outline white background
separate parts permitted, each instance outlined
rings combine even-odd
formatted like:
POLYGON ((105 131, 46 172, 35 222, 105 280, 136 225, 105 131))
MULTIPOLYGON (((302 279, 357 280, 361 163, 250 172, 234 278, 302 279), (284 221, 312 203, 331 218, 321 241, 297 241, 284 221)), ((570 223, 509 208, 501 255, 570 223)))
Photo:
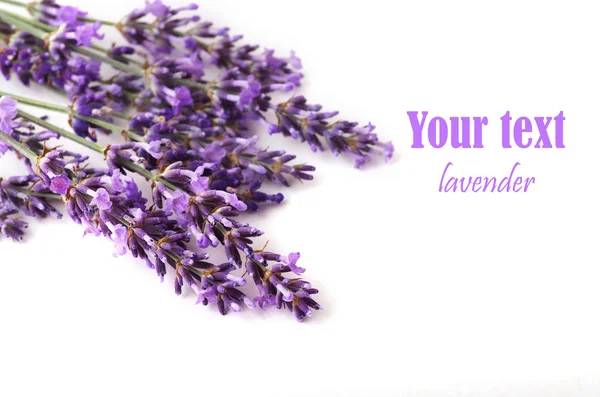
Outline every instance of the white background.
MULTIPOLYGON (((319 297, 326 310, 300 325, 288 313, 251 311, 222 317, 213 309, 194 306, 195 296, 175 297, 170 276, 162 286, 153 273, 129 257, 113 258, 111 243, 93 237, 81 238, 82 230, 68 220, 32 222, 26 244, 0 241, 0 396, 204 395, 209 396, 600 396, 600 285, 598 188, 599 30, 593 2, 471 2, 307 1, 303 2, 207 0, 201 2, 201 15, 282 53, 294 48, 304 61, 307 78, 301 93, 348 118, 376 124, 381 138, 394 141, 399 153, 391 164, 355 171, 348 160, 313 154, 299 143, 275 137, 264 139, 273 147, 287 149, 318 168, 316 181, 285 190, 286 204, 247 219, 265 231, 271 249, 283 252, 301 251, 307 278, 321 290, 319 297), (484 132, 485 149, 411 149, 411 131, 406 112, 428 110, 431 116, 487 116, 491 122, 484 132), (516 116, 554 116, 564 110, 566 150, 502 149, 499 118, 509 109, 516 116), (516 160, 522 163, 517 174, 537 178, 527 194, 447 194, 436 191, 446 162, 453 161, 456 176, 507 176, 516 160)), ((115 20, 141 1, 69 1, 99 17, 115 20)), ((1 81, 0 88, 48 99, 52 96, 1 81)), ((13 174, 16 163, 7 157, 0 160, 0 176, 13 174)))

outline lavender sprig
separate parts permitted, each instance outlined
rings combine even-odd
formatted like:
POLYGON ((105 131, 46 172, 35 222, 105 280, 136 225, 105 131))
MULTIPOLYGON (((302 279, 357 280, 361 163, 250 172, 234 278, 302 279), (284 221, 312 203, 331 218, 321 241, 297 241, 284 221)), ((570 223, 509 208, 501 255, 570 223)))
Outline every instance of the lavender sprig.
POLYGON ((35 134, 14 120, 16 113, 16 102, 5 97, 0 99, 0 133, 4 135, 6 139, 0 140, 0 155, 12 149, 22 158, 31 173, 24 176, 15 176, 7 178, 0 178, 0 234, 19 242, 23 239, 28 223, 17 216, 22 215, 34 218, 45 218, 52 215, 57 218, 63 217, 53 206, 49 200, 57 198, 40 180, 35 174, 31 166, 36 157, 23 145, 29 145, 33 148, 39 148, 41 143, 54 135, 46 132, 35 134))
MULTIPOLYGON (((306 165, 289 166, 294 157, 278 150, 260 149, 251 133, 252 121, 260 121, 266 130, 308 143, 313 151, 329 150, 352 157, 358 169, 378 155, 389 161, 394 147, 379 140, 373 126, 335 119, 338 112, 323 112, 320 105, 311 105, 300 95, 277 105, 270 96, 276 92, 290 92, 300 85, 300 61, 293 53, 289 59, 276 58, 271 50, 260 52, 258 46, 240 44, 241 37, 229 35, 228 29, 217 29, 190 11, 198 9, 193 5, 177 8, 167 7, 159 0, 147 1, 146 7, 133 12, 114 25, 134 45, 143 49, 117 45, 105 50, 95 41, 102 38, 100 24, 75 7, 61 6, 52 0, 40 0, 27 7, 38 18, 37 22, 0 9, 0 35, 9 46, 0 51, 0 71, 8 78, 14 74, 25 84, 36 82, 66 92, 73 101, 72 107, 57 110, 69 115, 73 134, 20 110, 19 116, 105 155, 107 169, 90 169, 83 166, 84 157, 76 152, 46 149, 45 142, 54 133, 18 134, 20 126, 11 102, 0 116, 1 129, 11 135, 1 135, 0 151, 11 147, 21 153, 32 172, 31 178, 67 203, 68 213, 91 233, 111 238, 122 252, 129 252, 147 262, 162 278, 168 266, 176 269, 176 292, 186 283, 199 294, 198 302, 216 304, 221 312, 240 309, 240 304, 289 308, 300 321, 321 307, 311 298, 319 291, 297 277, 305 271, 296 264, 299 254, 284 255, 254 249, 254 241, 263 232, 239 220, 239 214, 264 202, 281 202, 282 194, 268 195, 260 191, 263 181, 288 185, 290 179, 309 180, 314 167, 306 165), (222 246, 229 262, 218 266, 206 262, 203 254, 189 255, 187 245, 194 240, 199 249, 222 246), (126 171, 142 174, 152 184, 153 206, 150 210, 136 185, 125 175, 126 171), (251 301, 237 289, 246 281, 231 275, 234 268, 243 268, 259 290, 259 296, 251 301), (116 132, 133 141, 104 147, 94 143, 98 132, 116 132), (134 106, 136 112, 127 130, 115 125, 112 117, 121 117, 134 106), (100 64, 110 64, 117 72, 107 80, 100 72, 100 64), (213 65, 222 71, 216 79, 208 76, 213 65), (131 56, 140 54, 144 62, 139 62, 131 56)), ((12 208, 1 214, 3 225, 14 216, 12 208)), ((10 235, 19 236, 16 226, 10 235)))
MULTIPOLYGON (((100 153, 114 152, 113 161, 152 180, 155 201, 160 207, 163 198, 165 209, 152 211, 157 217, 146 224, 145 203, 132 181, 123 177, 118 168, 109 168, 105 171, 88 173, 79 166, 86 159, 76 153, 60 150, 45 151, 38 157, 8 136, 0 136, 5 141, 36 162, 36 172, 52 192, 62 195, 71 218, 86 227, 86 232, 108 236, 123 248, 124 234, 114 220, 118 220, 129 228, 127 246, 134 256, 142 259, 162 276, 166 273, 166 265, 179 270, 184 260, 190 259, 196 268, 206 266, 189 257, 185 245, 193 234, 200 248, 223 245, 230 264, 220 266, 218 273, 222 274, 227 269, 244 266, 258 288, 260 294, 255 300, 262 307, 266 304, 289 308, 299 320, 312 315, 311 309, 320 309, 311 296, 319 292, 306 282, 300 282, 288 273, 300 274, 305 270, 296 266, 298 253, 287 257, 252 249, 253 238, 262 235, 261 231, 233 219, 247 207, 236 195, 207 189, 200 172, 192 173, 173 164, 154 176, 133 163, 127 153, 133 149, 128 147, 102 148, 96 144, 52 125, 25 112, 17 111, 20 116, 100 153), (161 246, 157 248, 152 244, 160 233, 169 235, 170 251, 163 251, 161 246), (169 219, 174 211, 178 216, 177 221, 169 219), (244 264, 240 254, 247 258, 244 264), (168 230, 155 230, 159 226, 168 230)), ((238 281, 229 278, 221 284, 208 286, 203 278, 212 275, 212 271, 200 277, 204 289, 193 288, 199 295, 199 303, 216 303, 223 314, 229 308, 237 312, 240 302, 245 302, 248 307, 254 304, 239 291, 235 290, 238 281)), ((12 110, 6 118, 12 118, 12 110)))
MULTIPOLYGON (((29 159, 37 158, 36 175, 54 191, 61 194, 71 219, 85 227, 86 232, 110 238, 116 245, 118 254, 130 253, 154 269, 162 280, 168 265, 176 270, 176 292, 180 295, 182 285, 187 285, 201 296, 201 304, 214 303, 223 315, 229 310, 241 311, 240 302, 251 308, 255 307, 253 301, 237 288, 245 284, 245 280, 230 274, 232 268, 229 264, 217 266, 207 263, 208 254, 197 254, 184 247, 190 236, 180 229, 176 221, 169 219, 170 212, 149 210, 145 206, 137 187, 131 178, 125 177, 117 171, 111 174, 106 170, 88 169, 81 167, 82 156, 75 153, 59 150, 46 151, 39 156, 1 131, 0 139, 29 159)), ((12 217, 17 211, 0 206, 0 233, 16 240, 21 240, 26 223, 12 217)))
MULTIPOLYGON (((311 173, 315 168, 306 164, 288 165, 295 157, 282 151, 267 151, 256 147, 257 137, 248 139, 242 138, 211 139, 200 129, 194 130, 192 116, 182 116, 167 123, 159 122, 155 124, 157 117, 147 112, 132 119, 130 124, 137 132, 126 130, 109 122, 113 110, 102 104, 105 95, 93 94, 79 97, 73 107, 64 107, 14 95, 20 102, 46 109, 69 114, 71 126, 79 137, 95 140, 96 130, 121 132, 138 142, 125 145, 111 145, 113 151, 106 154, 115 155, 122 149, 135 149, 136 153, 129 154, 128 158, 150 170, 157 171, 174 163, 181 163, 192 172, 202 167, 202 172, 211 179, 206 187, 231 192, 236 191, 239 196, 254 212, 261 204, 270 202, 279 203, 283 200, 283 194, 269 195, 259 191, 263 181, 267 180, 274 183, 289 186, 288 176, 300 180, 313 180, 311 173), (186 134, 177 132, 178 129, 192 130, 186 134), (146 135, 141 137, 138 133, 146 135)), ((93 147, 97 152, 101 148, 93 147)), ((7 94, 0 91, 0 95, 7 94)))
POLYGON ((18 214, 18 210, 14 209, 11 209, 0 204, 0 235, 14 240, 15 241, 21 241, 25 233, 24 228, 25 230, 28 226, 27 222, 17 219, 16 219, 11 216, 18 214))
POLYGON ((14 176, 6 179, 0 178, 0 206, 10 210, 20 212, 27 216, 37 218, 45 218, 49 216, 53 216, 60 219, 62 216, 48 200, 57 198, 40 180, 37 176, 33 174, 23 176, 14 176))
MULTIPOLYGON (((164 114, 167 118, 179 114, 184 108, 213 108, 212 112, 222 124, 238 123, 244 131, 244 119, 253 118, 266 121, 270 133, 279 133, 307 142, 314 151, 322 151, 327 147, 336 155, 343 153, 355 159, 355 165, 358 169, 371 160, 374 154, 383 156, 387 162, 393 154, 393 144, 380 142, 371 124, 360 128, 356 122, 342 121, 329 121, 338 112, 320 112, 321 107, 308 105, 303 97, 296 97, 278 105, 271 105, 268 93, 275 91, 288 91, 294 88, 294 82, 285 82, 275 77, 271 80, 244 73, 242 65, 230 65, 219 79, 212 81, 203 81, 204 66, 198 57, 196 53, 184 63, 179 59, 169 59, 163 56, 141 74, 151 76, 151 89, 137 105, 150 109, 172 108, 173 112, 164 114), (268 122, 267 112, 273 112, 279 121, 276 125, 268 122)), ((144 10, 136 10, 125 25, 138 32, 128 38, 139 44, 156 43, 159 37, 167 40, 158 47, 146 48, 152 55, 172 53, 174 47, 171 38, 175 37, 166 31, 161 35, 153 30, 163 22, 172 29, 177 26, 195 22, 198 18, 176 18, 182 10, 194 10, 195 6, 178 9, 170 9, 157 0, 151 3, 144 10), (156 15, 155 24, 138 23, 140 19, 149 14, 156 15)), ((211 36, 205 29, 202 33, 211 36)), ((271 69, 272 76, 278 75, 271 69)))

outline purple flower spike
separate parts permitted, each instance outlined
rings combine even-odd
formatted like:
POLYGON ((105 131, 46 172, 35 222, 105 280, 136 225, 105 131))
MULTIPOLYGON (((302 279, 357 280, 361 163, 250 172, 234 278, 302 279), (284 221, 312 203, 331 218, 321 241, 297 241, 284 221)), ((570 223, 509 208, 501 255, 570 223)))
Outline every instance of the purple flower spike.
POLYGON ((287 308, 300 321, 307 317, 312 317, 314 310, 322 310, 321 306, 311 297, 319 292, 312 287, 310 283, 290 275, 289 272, 300 273, 304 270, 295 266, 300 254, 291 254, 286 258, 274 253, 258 251, 250 255, 246 267, 248 273, 253 279, 261 295, 254 299, 261 308, 267 305, 275 305, 278 309, 287 308), (269 261, 280 261, 285 263, 278 263, 269 267, 269 261), (297 269, 294 272, 292 266, 297 269), (285 262, 291 263, 291 266, 285 262))
POLYGON ((15 241, 21 241, 25 233, 23 230, 27 228, 28 224, 22 220, 16 219, 9 217, 18 213, 18 210, 12 210, 8 208, 0 206, 0 234, 7 238, 11 238, 15 241))
POLYGON ((51 215, 61 219, 62 215, 51 205, 48 199, 41 197, 37 197, 37 194, 48 194, 53 193, 42 183, 40 183, 40 179, 37 175, 32 174, 24 176, 17 176, 0 180, 0 207, 10 208, 19 211, 28 217, 45 218, 51 215))
POLYGON ((70 185, 70 180, 66 174, 66 169, 79 166, 83 161, 87 160, 87 157, 72 152, 61 150, 52 150, 39 157, 37 163, 37 173, 44 183, 55 193, 64 195, 68 192, 70 185))
POLYGON ((382 144, 374 132, 375 126, 371 124, 361 127, 355 122, 332 120, 339 112, 323 112, 321 105, 310 105, 303 96, 297 96, 272 108, 277 116, 278 124, 270 124, 269 133, 279 133, 308 143, 314 152, 324 151, 327 146, 335 156, 343 153, 355 159, 355 168, 359 168, 372 160, 372 155, 382 155, 386 161, 390 160, 393 154, 393 146, 389 144, 382 144))

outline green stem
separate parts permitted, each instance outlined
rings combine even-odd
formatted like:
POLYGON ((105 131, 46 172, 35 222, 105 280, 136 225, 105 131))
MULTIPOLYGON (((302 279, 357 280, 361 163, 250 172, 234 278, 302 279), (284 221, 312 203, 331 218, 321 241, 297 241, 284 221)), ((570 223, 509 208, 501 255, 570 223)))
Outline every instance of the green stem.
POLYGON ((66 130, 60 128, 48 122, 19 109, 18 112, 19 116, 23 117, 31 122, 47 129, 55 132, 67 139, 71 140, 96 152, 103 154, 104 152, 104 147, 88 140, 73 133, 66 130))
MULTIPOLYGON (((126 56, 127 55, 120 55, 120 57, 124 59, 128 62, 132 64, 137 66, 142 69, 144 68, 144 63, 131 58, 126 56)), ((96 44, 93 44, 91 48, 101 53, 106 55, 109 54, 110 50, 106 48, 96 44)), ((120 62, 121 66, 124 63, 120 62)), ((113 58, 109 58, 107 59, 111 59, 113 58)))
MULTIPOLYGON (((190 36, 191 36, 192 31, 193 27, 186 32, 182 33, 183 32, 173 31, 173 34, 178 37, 183 38, 190 36)), ((192 36, 192 37, 198 45, 200 45, 203 49, 207 50, 209 46, 198 38, 192 36)))
MULTIPOLYGON (((119 126, 100 119, 81 115, 75 112, 70 108, 64 106, 56 105, 24 97, 1 91, 0 92, 0 96, 8 96, 14 99, 19 103, 32 106, 39 108, 62 113, 67 114, 76 118, 89 122, 117 133, 126 133, 130 139, 140 142, 145 141, 143 137, 131 131, 126 130, 119 126)), ((122 117, 123 115, 119 113, 118 117, 122 117)))
MULTIPOLYGON (((36 21, 2 10, 0 10, 0 18, 22 30, 29 32, 39 38, 44 39, 50 33, 55 30, 52 26, 36 21)), ((117 69, 130 73, 145 77, 144 63, 125 57, 124 58, 135 66, 128 65, 119 61, 83 48, 72 45, 67 45, 71 50, 80 54, 112 66, 117 69)), ((207 84, 197 82, 184 79, 170 79, 172 83, 199 89, 205 91, 209 89, 207 84)), ((98 45, 94 45, 92 48, 97 51, 102 53, 107 54, 109 50, 98 45)), ((90 21, 94 21, 92 18, 90 21)))
MULTIPOLYGON (((24 17, 1 9, 0 13, 1 13, 16 21, 17 20, 25 24, 28 24, 47 33, 51 33, 55 31, 55 27, 33 19, 24 17)), ((97 51, 104 54, 108 54, 109 49, 99 45, 95 44, 91 47, 97 51)), ((138 66, 142 68, 143 63, 125 56, 121 56, 129 62, 138 66)))
POLYGON ((7 134, 0 130, 0 139, 6 142, 21 154, 26 157, 30 160, 32 164, 37 164, 37 155, 32 151, 24 145, 7 134))
POLYGON ((117 60, 108 57, 83 48, 72 45, 67 45, 71 50, 80 54, 99 61, 112 66, 117 69, 144 77, 146 73, 141 68, 122 63, 117 60))
POLYGON ((11 5, 24 8, 28 8, 28 4, 13 0, 0 0, 0 3, 10 4, 11 5))
MULTIPOLYGON (((135 65, 126 64, 106 56, 75 45, 67 44, 68 48, 79 54, 112 66, 116 69, 143 77, 146 77, 146 72, 143 68, 143 64, 133 60, 127 59, 135 65)), ((31 21, 22 17, 0 10, 0 18, 21 30, 25 31, 41 39, 45 39, 51 32, 42 30, 31 24, 31 21)), ((169 79, 173 83, 206 91, 210 90, 207 84, 184 79, 169 79)), ((98 46, 93 47, 98 51, 106 53, 108 50, 98 46)))
POLYGON ((182 79, 170 79, 170 81, 176 84, 187 86, 200 89, 204 91, 208 91, 208 85, 206 84, 200 83, 193 81, 182 79))
POLYGON ((92 23, 99 22, 103 25, 113 27, 117 26, 116 25, 116 23, 110 21, 92 18, 86 17, 79 17, 81 18, 77 18, 81 21, 92 23))
POLYGON ((41 39, 45 39, 47 32, 39 29, 24 21, 19 18, 12 17, 12 14, 7 12, 3 10, 0 10, 0 20, 2 20, 9 24, 14 25, 18 29, 29 33, 41 39))
POLYGON ((9 12, 5 10, 1 10, 3 14, 27 24, 31 25, 39 29, 49 33, 55 30, 55 28, 42 22, 16 14, 9 12))
MULTIPOLYGON (((9 96, 21 103, 45 109, 59 112, 76 116, 77 118, 84 117, 75 113, 69 108, 63 106, 51 104, 46 102, 37 101, 32 99, 0 91, 0 96, 9 96)), ((65 91, 58 88, 54 86, 46 85, 41 86, 54 92, 59 95, 66 97, 68 99, 68 95, 65 91)), ((110 114, 118 118, 129 121, 131 118, 128 114, 120 112, 112 111, 110 114)))
MULTIPOLYGON (((103 25, 110 26, 115 26, 116 24, 110 21, 103 20, 85 17, 81 17, 77 19, 85 22, 89 22, 93 23, 95 22, 99 22, 103 25)), ((0 3, 3 3, 19 7, 28 9, 30 8, 30 4, 21 2, 20 1, 10 0, 0 0, 0 3)))
POLYGON ((127 130, 119 126, 103 120, 91 117, 83 116, 76 113, 72 113, 73 117, 86 121, 120 134, 125 134, 131 139, 138 142, 143 142, 146 140, 142 136, 127 130))
POLYGON ((29 98, 2 91, 0 91, 0 96, 7 96, 12 98, 20 103, 29 105, 48 110, 55 111, 63 113, 70 113, 68 108, 61 106, 52 104, 45 102, 39 101, 29 98))
POLYGON ((15 187, 16 190, 22 193, 32 197, 37 197, 41 198, 52 199, 61 200, 62 196, 54 194, 37 192, 31 190, 19 188, 20 187, 15 187))
MULTIPOLYGON (((101 54, 73 45, 67 44, 68 48, 77 53, 102 62, 112 66, 117 69, 144 77, 145 75, 144 71, 139 67, 135 67, 118 61, 101 54)), ((45 39, 52 32, 45 31, 31 24, 31 21, 0 9, 0 19, 14 26, 20 30, 25 31, 41 39, 45 39)), ((106 51, 104 48, 102 51, 106 51)))
MULTIPOLYGON (((65 138, 71 140, 100 154, 104 155, 106 148, 77 135, 56 126, 50 123, 21 110, 18 111, 20 116, 38 125, 56 133, 65 138)), ((122 160, 118 160, 119 164, 130 171, 138 174, 149 180, 162 182, 167 188, 173 190, 179 190, 176 186, 138 165, 130 161, 122 160)))

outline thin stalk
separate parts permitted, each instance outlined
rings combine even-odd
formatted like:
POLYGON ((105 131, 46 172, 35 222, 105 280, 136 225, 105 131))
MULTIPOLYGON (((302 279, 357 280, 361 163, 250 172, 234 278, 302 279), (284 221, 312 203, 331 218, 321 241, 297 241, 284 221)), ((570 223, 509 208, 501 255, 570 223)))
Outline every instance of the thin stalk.
MULTIPOLYGON (((32 20, 0 9, 0 18, 4 17, 5 21, 15 26, 20 29, 28 32, 40 38, 44 39, 46 35, 54 31, 53 27, 38 21, 32 20), (31 31, 32 27, 36 32, 31 31)), ((134 67, 101 54, 97 54, 83 48, 72 45, 67 45, 71 50, 80 54, 107 64, 123 71, 145 77, 144 64, 133 59, 123 56, 129 62, 138 67, 134 67)), ((208 85, 183 79, 169 79, 173 83, 194 88, 200 89, 204 91, 208 91, 208 85)), ((93 45, 92 48, 101 53, 107 54, 109 50, 99 45, 93 45)), ((98 21, 109 26, 115 26, 116 24, 105 21, 98 21)), ((94 22, 97 20, 90 18, 85 18, 86 21, 94 22)), ((183 34, 178 34, 179 37, 184 37, 183 34)))
POLYGON ((80 54, 99 61, 112 66, 117 69, 144 77, 146 72, 139 67, 134 67, 103 55, 94 52, 74 45, 67 45, 71 50, 80 54))
MULTIPOLYGON (((0 11, 0 12, 5 15, 16 20, 18 20, 23 23, 28 24, 43 31, 47 33, 51 33, 57 30, 52 26, 36 20, 29 18, 3 10, 0 11)), ((109 49, 99 45, 93 43, 92 48, 97 51, 104 54, 108 54, 109 49)), ((133 59, 131 59, 123 55, 122 57, 126 59, 129 62, 141 67, 143 66, 143 63, 133 59)))
MULTIPOLYGON (((81 115, 69 108, 64 106, 56 105, 17 95, 16 95, 2 91, 0 91, 0 96, 9 96, 21 104, 28 105, 47 110, 59 112, 89 122, 117 133, 124 133, 133 140, 140 142, 144 141, 143 137, 131 131, 129 131, 119 126, 103 120, 96 118, 81 115)), ((119 113, 118 117, 122 118, 123 115, 119 113)))
MULTIPOLYGON (((89 50, 74 45, 66 44, 73 51, 77 53, 102 62, 112 66, 123 71, 141 76, 145 76, 144 70, 138 67, 134 67, 89 50)), ((41 39, 45 39, 50 32, 42 30, 31 24, 29 20, 21 19, 21 17, 16 17, 12 14, 0 9, 0 19, 14 26, 20 30, 27 32, 41 39)))
POLYGON ((73 117, 80 119, 89 123, 92 123, 101 127, 109 130, 113 132, 120 133, 126 132, 123 128, 119 126, 100 119, 95 118, 93 117, 83 116, 76 113, 71 113, 73 117))
MULTIPOLYGON (((127 137, 137 142, 145 142, 145 138, 133 132, 112 123, 99 119, 81 115, 75 112, 70 108, 51 104, 20 96, 0 91, 0 96, 9 96, 22 104, 33 106, 48 110, 60 112, 99 126, 120 134, 126 134, 127 137)), ((270 169, 270 164, 256 160, 247 157, 248 160, 255 164, 261 165, 270 169)), ((83 142, 87 144, 91 142, 67 131, 66 133, 72 135, 83 142)), ((195 141, 203 147, 207 145, 200 140, 195 141)), ((51 129, 50 127, 42 125, 46 128, 51 129)), ((37 121, 31 120, 38 125, 37 121)), ((92 150, 96 150, 93 147, 92 150)))
MULTIPOLYGON (((105 155, 106 148, 50 123, 21 110, 18 110, 19 115, 35 124, 57 133, 61 136, 67 139, 75 142, 100 154, 105 155)), ((132 162, 124 160, 118 160, 118 163, 126 169, 130 171, 138 174, 152 181, 159 181, 173 191, 178 190, 178 188, 169 182, 138 165, 132 162)))
POLYGON ((28 4, 13 0, 0 0, 0 3, 3 3, 15 6, 24 8, 28 8, 28 4))
POLYGON ((203 91, 207 91, 209 89, 207 84, 200 83, 193 81, 182 79, 168 79, 172 82, 176 84, 187 86, 200 89, 203 91))
POLYGON ((85 22, 93 23, 98 22, 105 26, 115 27, 116 25, 116 23, 110 21, 93 18, 85 17, 79 17, 78 20, 85 22))
MULTIPOLYGON (((83 17, 79 17, 78 19, 85 22, 89 22, 93 23, 95 22, 99 22, 103 25, 110 26, 114 26, 117 24, 115 23, 110 21, 97 19, 93 18, 83 17)), ((19 1, 11 0, 0 0, 0 3, 3 3, 11 5, 18 7, 29 9, 30 8, 30 4, 24 3, 19 1)))
POLYGON ((57 126, 19 109, 18 112, 19 116, 23 117, 31 122, 47 129, 55 132, 67 139, 71 140, 87 148, 99 153, 103 154, 105 148, 102 146, 88 140, 73 133, 58 127, 57 126))
POLYGON ((32 151, 24 145, 7 134, 0 130, 0 139, 6 142, 16 150, 22 155, 26 157, 30 160, 32 164, 37 164, 37 155, 32 151))
POLYGON ((63 106, 57 105, 52 104, 25 97, 2 91, 0 91, 0 96, 7 96, 12 98, 20 103, 29 105, 48 110, 55 111, 63 113, 69 113, 69 109, 63 106))
POLYGON ((41 39, 45 39, 48 33, 39 29, 26 22, 25 22, 18 18, 11 16, 12 14, 0 9, 0 19, 5 21, 7 23, 15 26, 19 30, 27 32, 41 39))
POLYGON ((195 37, 191 36, 192 32, 194 28, 190 28, 185 32, 173 31, 173 34, 177 37, 183 38, 188 37, 188 36, 193 38, 197 44, 205 50, 209 50, 209 46, 206 43, 195 37))
POLYGON ((62 196, 54 194, 37 192, 30 190, 17 187, 15 187, 16 190, 20 192, 29 196, 34 197, 50 199, 61 200, 62 196))
POLYGON ((55 30, 55 28, 42 22, 16 14, 13 13, 5 10, 0 11, 6 15, 12 18, 17 19, 24 23, 26 23, 46 32, 51 32, 55 30))
MULTIPOLYGON (((76 53, 112 66, 116 69, 143 77, 146 77, 146 71, 143 67, 142 63, 127 58, 133 65, 126 64, 102 54, 97 53, 75 45, 67 44, 67 47, 76 53)), ((6 22, 15 26, 20 30, 25 31, 41 39, 46 39, 51 32, 43 30, 31 24, 32 21, 0 9, 0 18, 6 22)), ((204 91, 208 91, 210 87, 206 84, 184 79, 169 79, 173 83, 199 89, 204 91)), ((109 51, 99 46, 93 46, 96 51, 107 53, 109 51)))
MULTIPOLYGON (((9 96, 21 103, 57 112, 73 115, 79 118, 84 117, 74 112, 69 108, 63 106, 51 104, 46 102, 37 101, 29 98, 19 96, 1 91, 0 92, 0 96, 9 96)), ((46 85, 42 85, 43 87, 48 89, 68 99, 68 95, 65 91, 53 86, 46 85)), ((128 121, 132 118, 128 114, 116 111, 112 111, 111 115, 124 120, 128 121)))
MULTIPOLYGON (((130 63, 137 66, 142 69, 144 68, 144 63, 131 58, 126 56, 127 55, 120 55, 120 57, 126 60, 130 63)), ((95 44, 93 44, 91 48, 92 48, 97 51, 106 55, 108 54, 110 50, 109 49, 99 45, 95 44)), ((119 64, 123 64, 122 62, 119 64)))

